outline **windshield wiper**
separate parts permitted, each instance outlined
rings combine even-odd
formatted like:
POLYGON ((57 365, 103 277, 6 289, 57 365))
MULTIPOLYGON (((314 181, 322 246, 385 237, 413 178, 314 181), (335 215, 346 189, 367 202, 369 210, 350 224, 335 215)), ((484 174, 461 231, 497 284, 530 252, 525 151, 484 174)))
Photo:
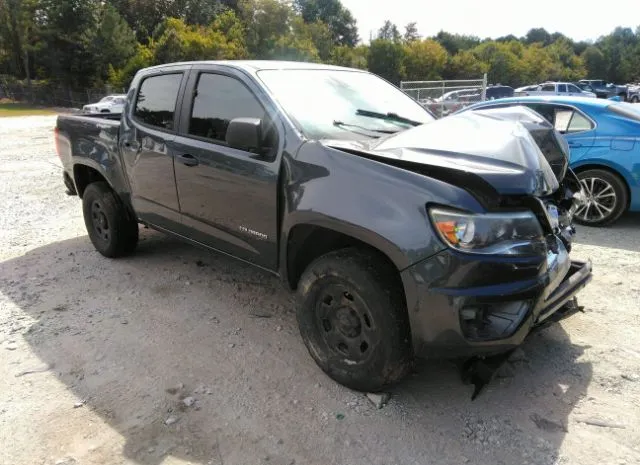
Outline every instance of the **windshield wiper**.
MULTIPOLYGON (((338 120, 334 120, 333 125, 338 127, 345 128, 354 128, 370 132, 378 133, 383 134, 394 134, 400 131, 370 128, 354 124, 346 123, 338 120)), ((373 136, 369 134, 365 135, 372 137, 380 137, 378 136, 373 136)), ((353 131, 356 132, 358 131, 353 131)))
POLYGON ((403 117, 395 113, 390 112, 388 113, 383 113, 362 109, 357 109, 355 114, 362 116, 380 119, 389 121, 402 123, 407 124, 413 126, 418 126, 423 124, 423 123, 403 117))

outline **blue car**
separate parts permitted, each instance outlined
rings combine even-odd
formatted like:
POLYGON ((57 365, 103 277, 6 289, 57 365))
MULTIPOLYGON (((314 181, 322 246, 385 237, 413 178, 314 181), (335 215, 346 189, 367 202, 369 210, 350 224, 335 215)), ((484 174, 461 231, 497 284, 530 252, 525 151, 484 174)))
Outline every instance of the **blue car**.
POLYGON ((550 121, 565 138, 570 148, 570 165, 581 181, 587 197, 587 202, 576 213, 575 220, 580 223, 591 226, 603 226, 613 223, 626 211, 640 211, 640 105, 625 103, 602 99, 590 99, 577 97, 545 96, 523 96, 482 102, 465 108, 459 112, 523 105, 532 109, 550 121))

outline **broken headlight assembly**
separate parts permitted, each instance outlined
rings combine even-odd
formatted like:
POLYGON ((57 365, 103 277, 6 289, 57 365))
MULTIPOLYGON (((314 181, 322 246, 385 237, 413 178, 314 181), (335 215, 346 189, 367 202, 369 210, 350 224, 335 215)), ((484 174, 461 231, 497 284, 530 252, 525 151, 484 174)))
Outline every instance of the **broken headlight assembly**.
POLYGON ((442 240, 453 249, 468 253, 481 254, 526 256, 546 254, 546 243, 540 223, 532 211, 475 214, 437 207, 429 209, 429 214, 435 229, 442 240))

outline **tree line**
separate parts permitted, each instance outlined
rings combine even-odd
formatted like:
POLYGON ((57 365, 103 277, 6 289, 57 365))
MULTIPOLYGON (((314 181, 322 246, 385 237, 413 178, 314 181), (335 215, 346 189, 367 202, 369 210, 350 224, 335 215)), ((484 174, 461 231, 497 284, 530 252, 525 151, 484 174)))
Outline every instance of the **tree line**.
POLYGON ((184 60, 217 59, 279 59, 321 62, 370 70, 395 83, 404 80, 471 79, 487 74, 490 82, 516 86, 551 80, 574 80, 590 77, 616 82, 640 81, 640 29, 619 28, 593 42, 574 41, 560 33, 552 33, 540 28, 530 30, 524 37, 509 36, 493 39, 442 32, 425 39, 418 34, 415 22, 401 28, 387 20, 369 44, 361 43, 353 14, 336 0, 0 0, 0 75, 26 81, 38 80, 80 87, 111 85, 126 87, 137 70, 151 65, 184 60))

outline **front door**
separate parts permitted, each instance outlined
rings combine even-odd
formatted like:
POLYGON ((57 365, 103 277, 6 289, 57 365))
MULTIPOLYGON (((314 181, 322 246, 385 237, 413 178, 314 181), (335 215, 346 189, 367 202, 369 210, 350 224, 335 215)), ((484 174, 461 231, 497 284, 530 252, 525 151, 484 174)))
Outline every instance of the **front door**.
POLYGON ((186 234, 204 244, 271 270, 277 269, 278 231, 278 183, 280 146, 283 142, 274 123, 275 119, 266 110, 264 97, 258 98, 250 81, 244 81, 242 77, 202 70, 192 70, 186 94, 192 97, 185 101, 180 133, 175 142, 176 151, 175 171, 182 223, 186 234), (257 154, 229 147, 226 142, 226 131, 230 120, 241 117, 262 119, 265 149, 257 154))
POLYGON ((176 119, 176 108, 184 73, 174 73, 148 76, 142 80, 131 112, 125 117, 119 142, 125 169, 131 185, 131 199, 134 209, 142 220, 167 229, 174 230, 180 224, 178 199, 176 189, 173 161, 174 155, 172 144, 175 138, 176 119))

